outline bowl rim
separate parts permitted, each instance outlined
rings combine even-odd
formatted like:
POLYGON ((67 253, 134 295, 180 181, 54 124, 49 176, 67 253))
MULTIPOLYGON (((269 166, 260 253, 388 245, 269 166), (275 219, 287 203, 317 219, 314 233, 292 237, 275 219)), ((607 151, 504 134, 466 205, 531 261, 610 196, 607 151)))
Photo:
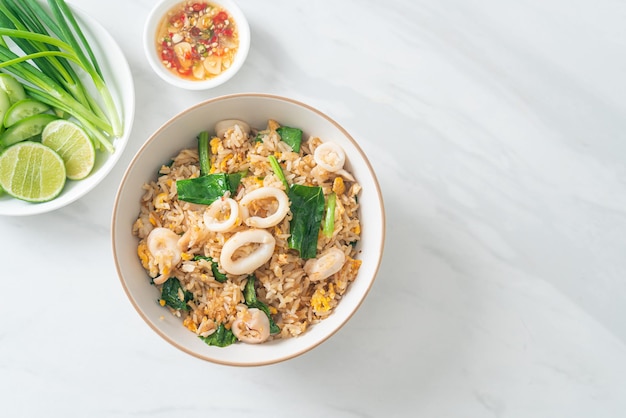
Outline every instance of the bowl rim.
POLYGON ((158 23, 169 9, 188 0, 161 0, 153 6, 148 15, 143 26, 142 43, 145 55, 151 68, 160 78, 173 86, 189 90, 207 90, 222 85, 236 75, 246 61, 250 46, 250 28, 246 16, 236 2, 232 0, 208 0, 208 2, 224 8, 231 14, 236 22, 239 33, 239 47, 232 64, 226 71, 210 79, 198 81, 184 79, 173 74, 163 66, 156 53, 155 42, 155 31, 158 23))
POLYGON ((167 120, 148 137, 134 155, 128 165, 120 181, 114 198, 111 221, 111 241, 114 262, 118 277, 126 296, 145 323, 158 335, 174 347, 198 359, 217 364, 240 367, 251 367, 275 364, 297 357, 312 350, 334 336, 354 315, 359 309, 371 290, 380 270, 385 245, 386 229, 386 218, 383 197, 378 179, 368 158, 358 143, 346 129, 325 113, 301 101, 283 96, 272 94, 251 92, 253 93, 235 93, 218 96, 204 100, 181 111, 167 120), (375 191, 380 213, 380 246, 369 283, 363 291, 353 309, 328 334, 314 342, 299 349, 269 361, 262 361, 238 362, 222 360, 196 352, 184 346, 154 325, 152 321, 132 296, 122 273, 122 268, 117 256, 116 239, 116 225, 121 194, 124 186, 133 168, 145 150, 159 135, 179 118, 188 113, 214 102, 243 98, 253 98, 255 97, 281 101, 296 105, 316 114, 325 119, 341 132, 352 144, 358 152, 363 162, 371 174, 373 190, 375 191))

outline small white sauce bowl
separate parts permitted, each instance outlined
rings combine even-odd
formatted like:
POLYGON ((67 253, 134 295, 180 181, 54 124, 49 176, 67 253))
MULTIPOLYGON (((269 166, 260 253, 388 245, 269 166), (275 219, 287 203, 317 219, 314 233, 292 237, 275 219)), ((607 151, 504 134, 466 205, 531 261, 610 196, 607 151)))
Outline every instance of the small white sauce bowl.
POLYGON ((146 57, 151 67, 160 78, 177 87, 189 90, 205 90, 221 85, 233 77, 243 65, 247 57, 250 46, 250 30, 248 22, 244 14, 235 2, 231 0, 207 0, 206 2, 220 7, 226 10, 236 23, 239 34, 239 46, 232 65, 220 74, 209 79, 196 81, 182 78, 169 70, 164 66, 158 53, 156 46, 157 27, 164 16, 173 7, 184 2, 184 0, 163 0, 154 7, 149 14, 144 26, 143 40, 146 57))

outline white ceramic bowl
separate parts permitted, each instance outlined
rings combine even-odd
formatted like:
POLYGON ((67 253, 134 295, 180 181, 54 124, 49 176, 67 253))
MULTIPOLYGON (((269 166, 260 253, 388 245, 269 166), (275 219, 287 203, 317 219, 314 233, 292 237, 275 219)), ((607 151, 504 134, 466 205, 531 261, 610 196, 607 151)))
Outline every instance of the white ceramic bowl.
POLYGON ((149 64, 159 77, 172 85, 189 90, 206 90, 221 85, 233 77, 240 69, 246 60, 250 46, 250 30, 248 22, 244 14, 235 2, 231 0, 212 0, 206 1, 228 11, 236 23, 239 33, 239 46, 233 63, 229 68, 217 76, 210 79, 200 81, 186 80, 172 73, 163 64, 156 48, 156 35, 159 22, 171 8, 183 2, 183 0, 161 0, 150 12, 144 26, 143 41, 145 53, 149 64))
POLYGON ((305 104, 290 99, 264 94, 234 94, 205 101, 184 111, 167 122, 150 137, 135 155, 123 177, 115 200, 112 218, 112 245, 115 264, 124 290, 137 311, 149 326, 171 344, 196 357, 222 364, 245 366, 270 364, 292 358, 314 348, 337 332, 351 317, 359 307, 373 284, 382 257, 385 234, 385 221, 382 197, 377 179, 367 158, 355 140, 336 122, 321 112, 305 104), (236 344, 223 348, 209 346, 182 325, 181 320, 171 315, 156 302, 159 298, 158 290, 152 285, 137 256, 138 239, 131 234, 132 226, 140 211, 140 200, 144 192, 141 185, 154 179, 159 166, 167 162, 183 148, 196 146, 198 132, 211 129, 217 121, 232 118, 244 120, 254 127, 265 127, 268 119, 273 118, 282 124, 302 128, 305 139, 312 135, 335 142, 342 146, 348 156, 346 165, 363 188, 359 196, 362 239, 358 245, 362 265, 356 278, 331 316, 310 328, 300 337, 271 341, 260 345, 236 344))
POLYGON ((85 179, 78 181, 72 181, 68 180, 62 193, 56 199, 42 203, 30 203, 19 200, 6 195, 0 196, 0 215, 17 216, 41 214, 59 209, 77 200, 93 189, 97 185, 108 175, 120 158, 127 144, 131 132, 135 110, 135 93, 132 73, 125 57, 119 46, 109 33, 96 21, 77 8, 72 6, 73 11, 101 66, 105 80, 110 89, 119 112, 123 126, 123 135, 115 139, 113 143, 115 149, 113 153, 97 152, 95 166, 91 174, 85 179))

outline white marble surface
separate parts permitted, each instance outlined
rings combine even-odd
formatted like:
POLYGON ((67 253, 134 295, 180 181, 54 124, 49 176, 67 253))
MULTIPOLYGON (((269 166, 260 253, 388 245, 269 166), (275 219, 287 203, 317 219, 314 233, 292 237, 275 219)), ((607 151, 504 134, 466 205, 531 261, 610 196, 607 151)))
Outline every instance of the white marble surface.
POLYGON ((228 83, 210 92, 181 92, 164 84, 148 67, 141 48, 142 25, 153 0, 74 0, 74 4, 96 17, 121 44, 135 75, 137 102, 136 119, 127 152, 111 175, 86 197, 55 213, 23 218, 1 217, 0 415, 6 417, 167 417, 171 416, 282 417, 616 417, 626 416, 626 101, 626 2, 611 0, 509 0, 271 1, 239 0, 249 19, 253 38, 249 59, 240 73, 228 83), (251 91, 287 95, 320 108, 347 127, 368 154, 380 180, 388 216, 386 252, 376 284, 356 316, 334 338, 306 355, 281 364, 257 368, 234 368, 206 363, 178 351, 151 331, 134 311, 121 288, 112 261, 109 224, 114 194, 127 163, 149 134, 176 113, 210 96, 251 91))

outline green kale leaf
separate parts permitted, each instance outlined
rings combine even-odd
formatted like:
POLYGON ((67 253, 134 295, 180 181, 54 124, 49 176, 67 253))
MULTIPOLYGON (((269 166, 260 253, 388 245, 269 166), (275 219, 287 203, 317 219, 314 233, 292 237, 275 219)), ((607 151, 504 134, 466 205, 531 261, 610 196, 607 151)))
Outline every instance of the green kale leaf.
POLYGON ((286 143, 291 147, 294 152, 300 152, 300 148, 302 139, 303 132, 302 129, 285 126, 280 127, 275 130, 280 135, 282 141, 286 143))
POLYGON ((304 259, 315 258, 317 254, 317 243, 325 207, 325 198, 321 187, 292 184, 289 190, 288 195, 291 204, 290 208, 293 216, 290 225, 290 236, 288 239, 288 247, 299 251, 300 257, 304 259))
POLYGON ((165 305, 169 306, 174 309, 187 311, 189 309, 187 302, 193 299, 193 295, 190 291, 183 290, 179 280, 175 277, 170 277, 162 286, 161 300, 165 301, 165 305), (183 298, 181 301, 179 290, 182 291, 183 298))
POLYGON ((195 255, 194 257, 194 261, 197 261, 201 259, 205 260, 211 263, 211 269, 214 277, 217 282, 223 283, 227 281, 227 277, 226 274, 220 272, 218 263, 210 257, 203 256, 199 255, 195 255))
POLYGON ((212 346, 225 347, 235 343, 237 339, 231 330, 225 328, 224 324, 220 324, 215 332, 207 337, 198 337, 203 340, 207 344, 212 346))
POLYGON ((244 294, 245 304, 250 308, 255 308, 260 310, 264 312, 267 316, 269 320, 270 324, 270 333, 275 334, 280 332, 280 328, 276 324, 272 318, 270 313, 269 308, 266 304, 258 300, 256 294, 255 284, 256 278, 254 275, 249 275, 248 279, 244 288, 244 294))

